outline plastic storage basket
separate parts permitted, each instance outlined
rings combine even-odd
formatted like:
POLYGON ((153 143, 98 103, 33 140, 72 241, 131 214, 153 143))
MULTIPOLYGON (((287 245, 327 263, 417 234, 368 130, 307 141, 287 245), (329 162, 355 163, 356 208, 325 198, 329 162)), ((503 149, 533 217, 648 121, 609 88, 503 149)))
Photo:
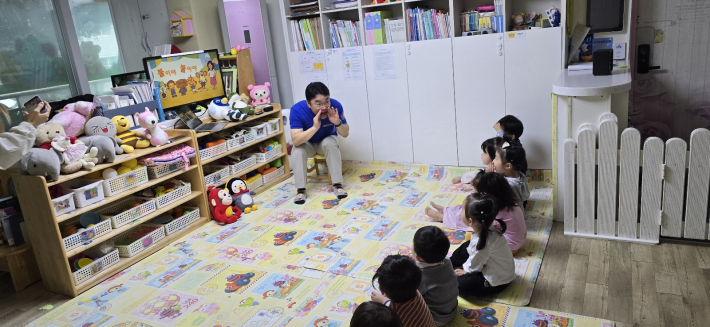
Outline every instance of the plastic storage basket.
POLYGON ((147 167, 141 167, 141 168, 133 170, 127 173, 122 174, 112 178, 104 180, 104 194, 109 197, 133 188, 136 186, 149 182, 148 181, 147 167))
POLYGON ((63 244, 66 251, 71 250, 79 246, 88 244, 92 242, 96 238, 102 235, 106 234, 112 230, 111 221, 107 219, 105 219, 91 227, 87 228, 80 232, 75 233, 63 239, 63 244))
POLYGON ((227 149, 230 150, 241 147, 255 140, 254 134, 249 129, 248 132, 244 135, 227 140, 227 149))
POLYGON ((255 140, 261 139, 265 138, 268 134, 267 133, 267 123, 263 123, 263 124, 256 125, 249 127, 251 131, 251 132, 254 136, 255 140))
MULTIPOLYGON (((247 183, 247 186, 250 191, 252 191, 262 186, 263 184, 263 178, 257 178, 252 181, 247 183)), ((262 177, 261 175, 260 177, 262 177)))
POLYGON ((264 153, 257 153, 255 154, 257 163, 258 162, 266 162, 276 158, 277 157, 282 153, 282 147, 283 146, 279 145, 273 149, 264 153))
POLYGON ((252 155, 252 156, 249 157, 234 165, 231 165, 231 175, 235 175, 243 171, 256 164, 256 157, 252 155))
POLYGON ((116 242, 126 239, 134 233, 146 230, 151 230, 148 234, 133 242, 127 245, 115 245, 118 249, 120 257, 132 257, 144 250, 151 247, 157 242, 165 237, 165 230, 161 226, 153 225, 141 225, 135 229, 119 235, 115 239, 116 242))
POLYGON ((104 189, 102 185, 104 181, 102 180, 81 179, 77 179, 68 182, 62 186, 67 190, 67 194, 73 194, 75 205, 78 208, 84 207, 100 201, 104 199, 104 189))
POLYGON ((275 118, 268 121, 267 122, 267 134, 270 135, 278 133, 280 130, 280 120, 279 118, 275 118))
POLYGON ((54 212, 56 216, 69 212, 75 209, 75 205, 74 201, 73 192, 56 198, 51 200, 53 207, 54 212))
POLYGON ((203 166, 203 170, 205 174, 204 180, 207 187, 214 185, 215 186, 225 183, 230 174, 230 166, 218 165, 212 166, 203 166))
POLYGON ((162 196, 155 198, 157 208, 162 208, 182 198, 191 194, 191 183, 185 183, 186 185, 179 187, 173 191, 166 194, 162 196))
POLYGON ((164 225, 165 233, 166 235, 170 235, 178 231, 185 229, 189 225, 200 218, 200 213, 198 207, 183 207, 184 210, 189 210, 189 213, 178 218, 164 225))
POLYGON ((226 152, 227 150, 227 142, 225 142, 199 151, 200 153, 200 160, 204 160, 216 157, 226 152))
POLYGON ((280 176, 284 174, 284 168, 283 166, 276 169, 276 170, 264 175, 263 176, 263 183, 266 184, 274 180, 280 176))
POLYGON ((114 204, 113 204, 100 212, 101 217, 104 218, 110 219, 112 224, 113 228, 117 228, 133 222, 140 221, 140 218, 156 210, 155 200, 151 199, 147 200, 143 198, 135 197, 130 197, 114 204), (140 205, 112 215, 108 213, 117 212, 129 206, 136 201, 140 202, 145 201, 140 205))
POLYGON ((185 162, 182 160, 171 164, 151 166, 147 167, 148 177, 151 179, 156 179, 175 172, 185 168, 185 162))
POLYGON ((101 271, 113 265, 119 261, 119 251, 120 250, 116 249, 106 255, 99 258, 90 264, 80 269, 73 273, 75 284, 77 286, 87 280, 101 271))

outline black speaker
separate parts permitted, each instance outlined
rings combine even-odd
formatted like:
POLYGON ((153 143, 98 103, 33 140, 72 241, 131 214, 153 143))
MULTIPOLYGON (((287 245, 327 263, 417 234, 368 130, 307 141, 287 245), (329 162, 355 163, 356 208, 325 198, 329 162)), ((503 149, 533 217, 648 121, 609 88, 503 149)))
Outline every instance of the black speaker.
POLYGON ((600 49, 593 52, 593 75, 596 76, 611 75, 613 67, 613 49, 600 49))

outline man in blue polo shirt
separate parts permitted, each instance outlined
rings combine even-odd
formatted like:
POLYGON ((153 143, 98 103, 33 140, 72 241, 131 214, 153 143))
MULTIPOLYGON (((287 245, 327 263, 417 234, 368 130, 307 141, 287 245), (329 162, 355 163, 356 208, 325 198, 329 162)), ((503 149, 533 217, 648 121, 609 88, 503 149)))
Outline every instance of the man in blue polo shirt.
POLYGON ((342 187, 342 164, 341 155, 338 144, 338 135, 346 138, 349 134, 349 126, 344 116, 342 104, 330 97, 329 89, 322 82, 313 82, 308 85, 305 91, 306 99, 295 104, 290 111, 290 121, 291 135, 294 146, 291 155, 291 160, 297 192, 294 203, 299 204, 304 204, 306 199, 306 192, 307 160, 317 153, 325 155, 328 167, 333 184, 335 195, 339 198, 347 198, 347 193, 342 187))

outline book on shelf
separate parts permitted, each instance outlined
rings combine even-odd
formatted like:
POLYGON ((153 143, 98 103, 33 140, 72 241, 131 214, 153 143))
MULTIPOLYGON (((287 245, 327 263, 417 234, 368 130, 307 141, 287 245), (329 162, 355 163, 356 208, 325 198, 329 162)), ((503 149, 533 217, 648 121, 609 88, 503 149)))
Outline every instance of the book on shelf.
POLYGON ((497 0, 494 5, 495 11, 483 11, 471 10, 465 11, 460 14, 460 26, 462 35, 477 35, 484 30, 489 29, 496 33, 504 32, 505 26, 505 18, 502 14, 502 6, 497 0))
POLYGON ((407 22, 407 31, 409 35, 408 40, 410 41, 429 40, 446 38, 450 38, 449 27, 450 25, 449 14, 443 10, 418 8, 407 9, 407 17, 409 18, 407 22))
POLYGON ((319 7, 318 6, 318 2, 316 1, 310 1, 306 0, 306 1, 297 2, 297 3, 289 5, 289 9, 290 9, 292 13, 300 13, 317 12, 319 7))
POLYGON ((375 11, 371 12, 365 13, 366 29, 366 44, 369 45, 380 44, 384 44, 388 43, 386 39, 386 32, 384 28, 384 20, 392 17, 392 11, 375 11))
POLYGON ((385 32, 387 43, 399 43, 406 42, 406 29, 404 19, 385 19, 384 24, 385 32))
POLYGON ((299 51, 308 51, 321 49, 320 34, 320 27, 318 21, 319 18, 306 18, 308 19, 295 20, 291 20, 291 27, 293 36, 294 48, 299 51))
POLYGON ((331 21, 329 25, 330 27, 331 44, 333 48, 352 47, 361 45, 359 33, 359 21, 336 20, 338 21, 331 21))
POLYGON ((114 94, 113 96, 100 96, 99 99, 106 109, 114 109, 131 105, 152 101, 153 97, 152 83, 145 81, 133 81, 123 86, 113 87, 112 90, 114 94))
POLYGON ((324 8, 327 10, 343 9, 345 8, 356 7, 358 2, 354 0, 338 0, 340 1, 335 1, 331 3, 328 7, 324 8))

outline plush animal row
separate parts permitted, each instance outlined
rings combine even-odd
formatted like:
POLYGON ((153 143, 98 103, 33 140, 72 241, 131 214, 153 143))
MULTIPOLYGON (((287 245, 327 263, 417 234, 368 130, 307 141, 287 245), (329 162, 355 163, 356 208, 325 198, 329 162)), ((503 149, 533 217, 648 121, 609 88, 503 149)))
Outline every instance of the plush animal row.
POLYGON ((247 214, 258 209, 258 205, 254 203, 252 195, 244 181, 238 178, 234 178, 227 182, 226 188, 217 188, 211 185, 208 189, 208 197, 210 204, 211 212, 213 219, 217 220, 220 224, 230 224, 238 220, 242 213, 247 214))

